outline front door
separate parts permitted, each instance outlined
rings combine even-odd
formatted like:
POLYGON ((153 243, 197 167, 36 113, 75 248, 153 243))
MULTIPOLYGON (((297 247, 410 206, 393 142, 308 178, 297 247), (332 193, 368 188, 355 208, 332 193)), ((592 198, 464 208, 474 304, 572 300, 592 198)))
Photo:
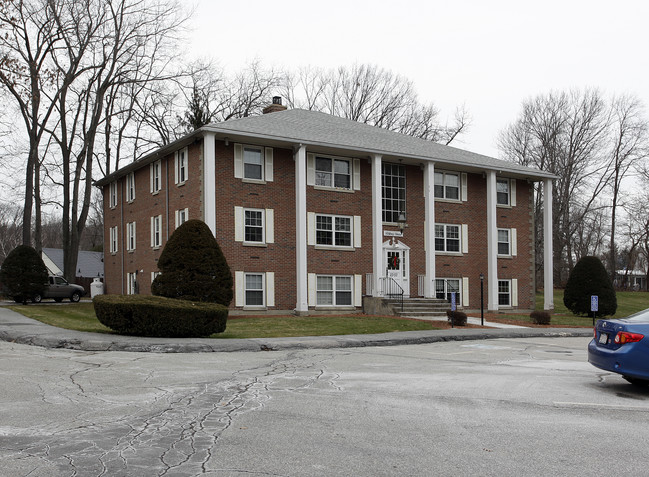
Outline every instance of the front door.
MULTIPOLYGON (((410 296, 409 275, 409 248, 399 241, 395 242, 386 242, 384 245, 385 276, 393 280, 403 291, 405 296, 410 296)), ((388 279, 388 284, 392 281, 388 279)))

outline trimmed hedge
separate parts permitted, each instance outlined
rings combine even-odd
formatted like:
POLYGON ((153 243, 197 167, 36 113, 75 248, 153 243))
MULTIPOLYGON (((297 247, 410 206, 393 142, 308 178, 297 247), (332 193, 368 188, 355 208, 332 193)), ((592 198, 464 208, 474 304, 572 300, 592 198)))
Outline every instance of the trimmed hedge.
POLYGON ((13 249, 5 259, 0 270, 0 280, 3 285, 5 294, 16 301, 25 303, 37 295, 42 295, 46 287, 48 280, 48 271, 40 255, 34 248, 24 245, 20 245, 13 249))
POLYGON ((219 304, 195 302, 154 296, 134 295, 99 295, 92 299, 96 315, 101 323, 120 334, 153 337, 202 337, 225 331, 229 309, 219 304))
POLYGON ((533 311, 530 315, 531 319, 534 324, 543 325, 549 325, 551 321, 551 316, 549 312, 545 311, 533 311))
POLYGON ((214 236, 208 226, 202 221, 194 219, 186 222, 176 229, 166 244, 158 261, 158 267, 161 273, 154 280, 151 286, 151 291, 153 295, 194 301, 218 303, 225 306, 229 306, 233 296, 233 281, 231 271, 223 254, 214 236))
POLYGON ((453 324, 453 326, 467 326, 467 317, 466 313, 459 311, 455 311, 447 310, 448 322, 453 324))

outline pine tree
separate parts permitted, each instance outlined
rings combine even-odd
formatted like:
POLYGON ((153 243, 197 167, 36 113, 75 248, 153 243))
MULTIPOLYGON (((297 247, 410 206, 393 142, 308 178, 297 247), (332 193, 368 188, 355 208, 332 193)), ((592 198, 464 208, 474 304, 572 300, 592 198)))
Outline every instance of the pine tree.
POLYGON ((605 316, 615 315, 617 307, 616 294, 609 276, 602 262, 597 257, 587 256, 578 261, 570 275, 564 291, 564 305, 575 314, 584 315, 588 315, 591 310, 591 296, 598 296, 598 315, 605 316))

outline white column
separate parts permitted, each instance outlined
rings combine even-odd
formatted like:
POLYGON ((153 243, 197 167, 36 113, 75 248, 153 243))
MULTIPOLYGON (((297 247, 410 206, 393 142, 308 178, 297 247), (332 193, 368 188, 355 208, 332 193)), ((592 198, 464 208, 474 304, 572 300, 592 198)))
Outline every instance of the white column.
POLYGON ((497 258, 497 198, 496 175, 495 171, 489 171, 487 174, 487 245, 488 249, 487 254, 488 261, 487 282, 487 309, 490 311, 498 311, 498 281, 497 258))
POLYGON ((296 314, 300 315, 308 314, 308 295, 307 272, 307 220, 306 197, 306 171, 307 167, 306 158, 306 146, 300 145, 294 153, 295 167, 295 178, 296 182, 295 197, 296 223, 296 289, 297 301, 295 310, 296 314))
POLYGON ((553 222, 552 211, 553 203, 552 199, 553 191, 553 184, 551 179, 544 180, 544 205, 543 218, 544 230, 543 229, 544 239, 544 310, 554 310, 553 295, 553 222))
POLYGON ((380 296, 379 278, 383 275, 383 233, 382 226, 383 222, 382 215, 382 167, 381 156, 374 154, 371 159, 372 165, 372 234, 373 256, 373 296, 380 296))
POLYGON ((215 155, 215 133, 205 132, 203 135, 203 207, 204 221, 208 226, 216 237, 216 193, 215 164, 216 160, 215 155))
POLYGON ((434 207, 435 203, 434 196, 434 163, 427 162, 425 168, 426 179, 424 182, 426 188, 424 192, 425 200, 425 221, 426 225, 425 238, 426 241, 425 246, 426 253, 425 258, 425 271, 424 298, 434 298, 435 290, 433 285, 436 273, 435 262, 436 257, 435 250, 435 239, 434 235, 435 227, 435 212, 434 207))

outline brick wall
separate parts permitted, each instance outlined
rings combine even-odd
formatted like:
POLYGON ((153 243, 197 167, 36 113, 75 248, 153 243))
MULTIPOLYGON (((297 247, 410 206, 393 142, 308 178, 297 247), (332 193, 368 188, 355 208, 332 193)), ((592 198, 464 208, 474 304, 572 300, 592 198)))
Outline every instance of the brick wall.
MULTIPOLYGON (((216 192, 216 237, 232 270, 253 273, 275 272, 275 310, 291 310, 296 306, 295 187, 295 165, 292 149, 273 148, 273 180, 264 184, 248 182, 234 177, 234 144, 217 141, 215 174, 216 192), (235 242, 235 207, 274 209, 274 242, 259 247, 235 242)), ((174 154, 162 159, 163 189, 153 196, 150 192, 150 171, 148 165, 135 172, 136 198, 131 204, 124 201, 124 177, 118 183, 119 201, 114 210, 109 207, 109 184, 104 189, 105 219, 105 243, 109 245, 109 228, 114 225, 119 225, 119 251, 114 255, 105 247, 106 293, 126 293, 126 273, 138 271, 139 293, 150 293, 151 272, 158 270, 156 262, 168 238, 174 231, 176 210, 189 208, 189 218, 202 218, 202 143, 198 142, 188 146, 188 179, 184 185, 174 185, 174 154), (163 214, 162 246, 156 250, 151 247, 150 230, 151 216, 163 214), (125 252, 125 225, 133 221, 137 222, 137 244, 135 253, 125 252)), ((307 185, 307 212, 361 217, 362 246, 353 250, 329 250, 313 246, 307 246, 307 273, 342 275, 362 275, 363 294, 366 288, 366 274, 372 273, 372 227, 371 166, 366 158, 361 158, 361 188, 355 191, 326 190, 307 185)), ((469 308, 477 309, 480 304, 479 273, 487 274, 487 254, 486 181, 481 174, 467 174, 467 202, 435 201, 435 219, 437 223, 468 225, 468 254, 438 254, 436 260, 436 275, 441 278, 469 278, 469 308)), ((517 228, 517 254, 514 258, 498 258, 498 275, 500 279, 518 278, 519 308, 534 307, 531 202, 531 187, 526 181, 518 181, 516 189, 516 207, 497 207, 497 227, 517 228)), ((423 173, 419 165, 406 165, 406 209, 408 226, 400 240, 410 248, 410 296, 417 296, 417 276, 425 274, 423 173)), ((397 227, 385 225, 383 229, 397 231, 397 227)))

